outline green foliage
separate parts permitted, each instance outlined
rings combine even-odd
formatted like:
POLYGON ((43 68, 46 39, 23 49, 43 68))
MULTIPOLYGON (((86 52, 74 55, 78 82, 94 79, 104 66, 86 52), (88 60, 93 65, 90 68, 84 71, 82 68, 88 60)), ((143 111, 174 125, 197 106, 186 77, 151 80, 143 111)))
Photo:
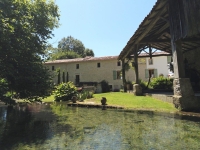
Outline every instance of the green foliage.
POLYGON ((82 101, 86 99, 93 98, 93 94, 95 94, 91 91, 83 91, 77 94, 78 99, 82 101))
POLYGON ((146 82, 142 80, 141 81, 140 79, 139 84, 142 88, 143 89, 145 89, 147 85, 147 82, 146 82))
POLYGON ((94 57, 94 53, 92 49, 90 49, 86 48, 84 51, 84 56, 82 57, 90 56, 94 57))
POLYGON ((38 96, 41 97, 43 97, 50 94, 48 93, 51 93, 52 89, 51 83, 52 85, 50 74, 48 70, 44 68, 44 66, 40 63, 32 64, 34 63, 29 63, 29 69, 24 69, 24 71, 20 73, 18 77, 15 77, 14 85, 12 82, 10 85, 19 96, 19 98, 26 98, 31 99, 38 96))
POLYGON ((19 93, 21 98, 25 98, 37 96, 43 96, 49 91, 50 85, 50 77, 48 72, 43 66, 41 56, 43 56, 45 52, 47 39, 51 38, 53 28, 58 27, 59 14, 58 13, 58 8, 53 1, 47 0, 44 1, 40 0, 28 0, 24 1, 20 0, 1 0, 0 5, 0 71, 0 77, 5 78, 8 82, 10 91, 14 91, 17 93, 19 93))
POLYGON ((106 80, 102 80, 101 83, 102 93, 110 92, 110 90, 108 82, 106 80))
POLYGON ((81 58, 88 56, 94 56, 94 53, 92 49, 85 48, 82 42, 81 41, 76 39, 71 36, 68 36, 66 39, 65 37, 60 40, 58 44, 58 48, 53 48, 51 45, 47 47, 46 51, 47 59, 48 60, 68 59, 81 58), (52 54, 49 54, 50 53, 52 54))
POLYGON ((62 49, 64 51, 73 51, 77 53, 79 55, 83 56, 85 48, 83 44, 80 40, 76 39, 71 36, 68 36, 66 39, 65 37, 60 40, 62 41, 59 41, 58 46, 58 48, 62 49))
MULTIPOLYGON (((143 88, 141 89, 145 89, 148 83, 149 82, 144 81, 140 79, 139 80, 139 85, 143 88)), ((132 82, 133 86, 135 83, 136 82, 132 82)))
POLYGON ((9 90, 8 85, 8 81, 7 83, 6 79, 0 79, 0 98, 1 100, 8 91, 9 90))
POLYGON ((12 99, 13 93, 11 92, 9 92, 9 88, 8 85, 9 85, 7 81, 5 80, 7 79, 0 79, 0 100, 6 103, 7 104, 11 104, 15 103, 12 99))
POLYGON ((57 50, 57 51, 52 53, 49 59, 54 60, 65 59, 69 59, 80 58, 82 57, 75 52, 71 51, 63 51, 57 50))
POLYGON ((154 89, 172 89, 173 83, 173 79, 166 78, 161 76, 162 77, 153 78, 151 79, 150 86, 154 89))
POLYGON ((55 97, 55 101, 61 101, 59 100, 66 101, 71 100, 72 96, 76 96, 77 94, 77 89, 73 83, 74 82, 69 82, 65 83, 60 83, 59 85, 55 86, 55 90, 54 93, 55 97))

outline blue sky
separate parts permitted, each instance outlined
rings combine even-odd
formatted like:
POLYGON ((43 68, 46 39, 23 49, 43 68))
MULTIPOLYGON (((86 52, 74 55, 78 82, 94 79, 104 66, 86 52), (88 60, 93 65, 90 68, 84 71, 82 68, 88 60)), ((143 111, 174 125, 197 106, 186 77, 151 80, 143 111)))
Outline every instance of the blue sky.
POLYGON ((156 0, 55 0, 55 3, 59 6, 60 14, 60 27, 53 30, 54 37, 48 42, 55 47, 57 47, 59 41, 64 37, 71 36, 79 40, 83 43, 85 47, 93 50, 95 57, 108 56, 115 56, 119 55, 122 50, 126 45, 128 41, 137 29, 143 20, 149 13, 152 8, 156 2, 156 0))

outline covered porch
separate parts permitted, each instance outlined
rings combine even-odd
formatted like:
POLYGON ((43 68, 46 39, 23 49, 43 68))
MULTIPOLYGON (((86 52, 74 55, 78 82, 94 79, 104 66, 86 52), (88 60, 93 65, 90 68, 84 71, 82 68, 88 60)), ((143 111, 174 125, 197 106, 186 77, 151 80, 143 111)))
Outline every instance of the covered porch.
POLYGON ((195 110, 200 111, 200 99, 195 96, 195 90, 198 90, 199 86, 200 78, 200 39, 200 0, 194 0, 190 1, 186 0, 157 0, 151 11, 144 19, 119 55, 118 59, 123 61, 124 63, 127 58, 133 56, 134 60, 133 64, 135 69, 136 79, 136 88, 135 94, 139 93, 140 88, 138 84, 139 80, 138 65, 138 57, 140 53, 144 51, 149 54, 149 58, 153 58, 153 52, 157 50, 164 51, 171 54, 173 57, 173 69, 174 73, 173 94, 173 102, 176 108, 187 111, 191 110, 193 111, 195 110))

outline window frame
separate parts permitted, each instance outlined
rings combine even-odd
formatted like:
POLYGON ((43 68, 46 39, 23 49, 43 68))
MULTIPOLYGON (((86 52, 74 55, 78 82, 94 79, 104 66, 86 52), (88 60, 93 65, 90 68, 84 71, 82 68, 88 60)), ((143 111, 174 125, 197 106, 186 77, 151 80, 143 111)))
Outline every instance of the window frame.
POLYGON ((79 64, 76 64, 76 69, 79 69, 79 64))
POLYGON ((97 63, 97 68, 100 68, 101 66, 100 62, 97 63))
POLYGON ((153 65, 153 58, 149 58, 148 61, 148 63, 149 65, 153 65))
POLYGON ((117 66, 121 66, 121 61, 118 61, 117 64, 117 66))

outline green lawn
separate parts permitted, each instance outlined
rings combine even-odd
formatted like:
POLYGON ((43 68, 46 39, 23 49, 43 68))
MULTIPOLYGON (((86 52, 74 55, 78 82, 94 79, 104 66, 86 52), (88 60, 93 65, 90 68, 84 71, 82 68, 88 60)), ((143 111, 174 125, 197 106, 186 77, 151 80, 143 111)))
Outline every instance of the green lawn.
POLYGON ((52 102, 56 99, 54 99, 54 95, 52 95, 48 97, 43 99, 42 101, 45 102, 52 102))
MULTIPOLYGON (((135 96, 131 93, 113 92, 109 93, 93 94, 94 98, 84 100, 84 102, 91 102, 99 104, 101 104, 101 102, 100 102, 102 97, 106 97, 108 106, 109 105, 120 106, 124 107, 128 109, 136 109, 147 110, 162 111, 173 112, 177 112, 178 110, 174 108, 174 105, 170 103, 164 102, 148 96, 135 96)), ((43 102, 53 102, 54 100, 54 95, 51 95, 43 100, 43 102)))
POLYGON ((85 102, 91 102, 100 103, 102 97, 106 97, 108 106, 109 105, 122 106, 128 109, 142 109, 149 110, 162 111, 175 112, 179 110, 175 109, 173 104, 161 101, 151 97, 147 96, 135 96, 131 93, 113 92, 110 93, 108 93, 94 94, 94 98, 85 100, 85 102))

